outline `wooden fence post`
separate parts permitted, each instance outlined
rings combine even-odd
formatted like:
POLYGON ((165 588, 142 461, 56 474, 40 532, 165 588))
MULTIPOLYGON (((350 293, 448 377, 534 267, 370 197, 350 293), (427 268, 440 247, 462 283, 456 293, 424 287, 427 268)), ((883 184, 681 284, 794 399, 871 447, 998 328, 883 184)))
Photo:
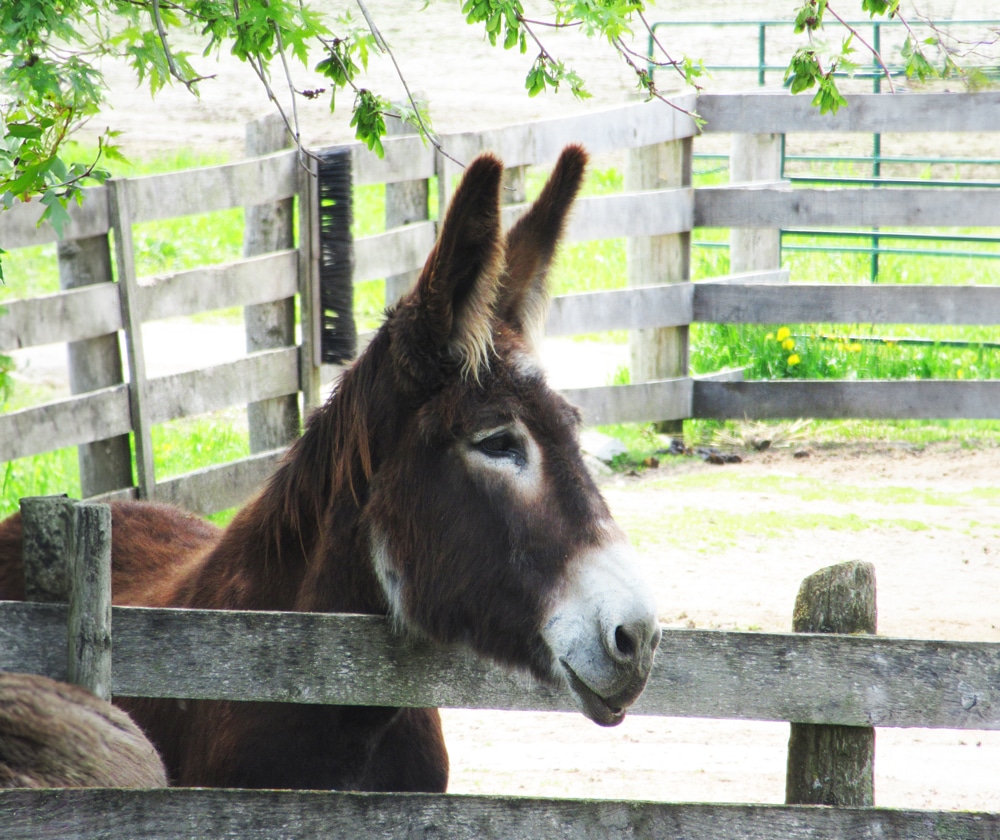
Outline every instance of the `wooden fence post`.
POLYGON ((84 687, 103 699, 111 700, 111 513, 108 504, 76 503, 73 513, 72 552, 69 556, 68 663, 67 681, 84 687))
POLYGON ((23 525, 23 557, 25 581, 25 600, 34 602, 65 603, 69 598, 68 560, 72 539, 74 501, 64 496, 28 497, 20 499, 20 508, 23 525))
MULTIPOLYGON (((730 161, 730 182, 734 184, 758 182, 777 182, 781 176, 781 134, 752 135, 748 134, 733 134, 730 161)), ((780 230, 765 228, 732 228, 730 235, 730 274, 761 270, 781 269, 780 241, 780 230)))
MULTIPOLYGON (((686 282, 690 281, 690 232, 655 236, 633 237, 626 239, 627 274, 629 287, 686 282)), ((688 376, 688 326, 632 330, 630 334, 631 356, 631 380, 634 384, 688 376)), ((692 171, 692 146, 691 137, 676 141, 630 150, 626 160, 624 186, 627 191, 636 191, 690 186, 692 171)), ((683 430, 683 421, 674 420, 657 423, 658 430, 665 433, 675 433, 683 430)))
MULTIPOLYGON (((298 436, 300 429, 300 413, 297 395, 291 394, 250 404, 247 409, 251 452, 258 453, 286 446, 298 436)), ((294 247, 294 200, 290 198, 271 204, 248 207, 245 214, 244 257, 250 257, 294 247)), ((281 301, 245 306, 244 311, 247 352, 295 346, 295 302, 293 297, 281 301)), ((246 125, 245 143, 248 157, 268 155, 290 147, 293 141, 280 114, 273 113, 246 125)))
POLYGON ((81 503, 62 496, 23 498, 20 505, 23 523, 25 595, 27 601, 69 604, 67 634, 67 681, 86 688, 103 699, 110 699, 111 677, 111 509, 107 504, 81 503))
MULTIPOLYGON (((133 486, 130 440, 128 434, 77 446, 82 496, 88 497, 133 486)), ((77 395, 124 382, 122 358, 117 333, 68 343, 69 382, 71 394, 77 395)), ((59 242, 57 247, 60 287, 66 290, 97 283, 113 282, 111 251, 107 234, 59 242)))
MULTIPOLYGON (((429 217, 429 184, 427 179, 387 184, 385 188, 385 226, 387 230, 419 221, 426 221, 429 217)), ((385 303, 387 307, 393 304, 411 288, 420 271, 411 271, 385 278, 385 303)), ((400 118, 389 118, 386 123, 388 136, 402 136, 415 134, 414 128, 400 118)))
MULTIPOLYGON (((875 729, 866 727, 791 723, 786 780, 786 804, 870 807, 874 805, 874 763, 875 729)), ((793 631, 816 633, 857 633, 874 634, 876 629, 875 575, 873 565, 864 562, 852 561, 823 569, 804 579, 796 599, 793 618, 793 631)))

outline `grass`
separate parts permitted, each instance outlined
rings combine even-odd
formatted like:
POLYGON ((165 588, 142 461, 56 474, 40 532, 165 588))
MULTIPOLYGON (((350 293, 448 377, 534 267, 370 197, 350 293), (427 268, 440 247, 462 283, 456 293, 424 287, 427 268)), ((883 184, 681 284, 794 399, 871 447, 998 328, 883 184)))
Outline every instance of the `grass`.
MULTIPOLYGON (((700 374, 729 367, 745 367, 747 378, 948 379, 995 379, 1000 377, 1000 349, 990 345, 997 338, 991 328, 799 324, 745 325, 696 324, 691 327, 691 368, 700 374), (885 339, 924 339, 923 345, 885 339), (947 342, 968 342, 960 347, 947 342)), ((141 277, 237 259, 242 255, 243 211, 238 209, 140 225, 135 228, 136 266, 141 277)), ((241 411, 181 421, 154 428, 154 446, 157 475, 174 475, 246 455, 250 451, 241 411)), ((845 440, 897 440, 922 445, 941 440, 958 441, 961 445, 1000 444, 1000 421, 882 422, 846 420, 813 424, 809 435, 817 442, 845 440)), ((553 295, 625 287, 627 274, 624 239, 566 244, 550 277, 553 295)), ((878 282, 945 285, 960 283, 997 284, 1000 265, 994 260, 955 257, 883 255, 878 282)), ((18 496, 80 491, 75 453, 72 448, 3 465, 0 515, 14 509, 18 496)), ((53 293, 59 290, 55 245, 17 250, 3 256, 7 283, 0 287, 0 300, 53 293)), ((855 253, 788 251, 783 263, 799 281, 868 282, 869 256, 855 253)), ((725 231, 698 230, 692 252, 692 276, 694 280, 729 273, 725 231)), ((381 184, 356 188, 353 232, 358 237, 384 231, 385 189, 381 184)), ((623 441, 629 449, 628 465, 640 463, 663 447, 664 439, 647 426, 625 425, 602 429, 623 441)), ((130 165, 120 174, 138 176, 225 162, 220 156, 180 153, 130 165)), ((360 330, 373 329, 381 321, 385 303, 382 280, 358 284, 354 296, 360 330)), ((590 172, 581 194, 602 195, 622 190, 622 172, 611 168, 590 172)), ((721 430, 739 430, 739 422, 685 421, 684 432, 689 442, 711 442, 721 430)), ((18 384, 13 394, 0 394, 6 411, 44 401, 44 394, 18 384)), ((728 176, 724 167, 696 174, 696 185, 724 184, 728 176)), ((198 316, 203 320, 239 321, 243 314, 238 309, 198 316)), ((529 196, 537 194, 547 173, 531 170, 526 184, 529 196)), ((626 342, 628 334, 620 330, 600 335, 601 341, 626 342)), ((857 240, 822 239, 825 245, 857 245, 857 240)), ((614 377, 620 384, 630 380, 627 368, 614 377)), ((430 191, 433 217, 437 192, 432 183, 430 191)), ((833 171, 852 175, 852 164, 833 171)))

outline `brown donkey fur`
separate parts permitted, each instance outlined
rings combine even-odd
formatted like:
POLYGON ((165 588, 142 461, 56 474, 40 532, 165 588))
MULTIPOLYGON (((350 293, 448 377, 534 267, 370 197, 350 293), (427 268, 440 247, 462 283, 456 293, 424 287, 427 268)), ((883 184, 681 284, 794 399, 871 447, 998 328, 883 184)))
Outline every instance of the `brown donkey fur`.
POLYGON ((0 788, 87 787, 152 788, 167 786, 164 766, 153 746, 125 713, 81 688, 34 675, 0 672, 0 788))
MULTIPOLYGON (((224 532, 172 508, 146 503, 113 504, 113 595, 116 604, 388 614, 399 629, 446 643, 457 643, 568 689, 586 715, 604 726, 618 723, 644 686, 660 631, 646 588, 631 572, 627 544, 583 465, 577 441, 579 413, 548 387, 531 353, 545 308, 545 275, 583 174, 587 156, 579 146, 566 148, 542 194, 506 237, 500 230, 501 162, 486 154, 469 166, 414 290, 387 313, 386 322, 290 450, 264 490, 241 510, 224 532)), ((441 791, 447 786, 448 762, 437 709, 121 699, 163 754, 172 781, 179 785, 441 791)), ((20 598, 20 522, 17 516, 0 525, 0 598, 20 598)))

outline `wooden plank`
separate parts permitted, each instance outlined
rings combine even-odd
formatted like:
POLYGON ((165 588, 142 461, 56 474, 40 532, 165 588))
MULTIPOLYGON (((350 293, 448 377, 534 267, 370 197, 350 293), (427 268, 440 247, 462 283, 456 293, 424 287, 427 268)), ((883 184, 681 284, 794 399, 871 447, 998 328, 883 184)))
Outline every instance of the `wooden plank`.
MULTIPOLYGON (((68 669, 67 625, 68 621, 68 604, 62 603, 11 602, 0 601, 0 671, 41 674, 60 681, 66 681, 68 669)), ((0 820, 0 831, 4 821, 0 820)))
POLYGON ((117 286, 109 284, 101 284, 28 299, 4 301, 3 306, 7 313, 0 315, 0 350, 6 351, 55 343, 77 341, 114 333, 122 328, 117 286))
POLYGON ((138 286, 138 300, 139 316, 142 321, 189 315, 206 311, 278 301, 295 295, 297 291, 298 251, 289 249, 218 265, 208 266, 156 277, 138 286))
POLYGON ((692 303, 694 296, 692 284, 664 284, 637 288, 569 294, 556 297, 551 300, 546 323, 546 334, 551 336, 596 333, 610 330, 647 328, 686 325, 692 322, 692 303))
POLYGON ((127 385, 117 385, 82 395, 52 402, 36 407, 0 415, 0 463, 11 460, 128 433, 131 427, 127 385))
POLYGON ((68 642, 68 658, 67 681, 85 688, 104 700, 110 700, 112 662, 111 609, 111 565, 112 527, 110 506, 104 504, 90 503, 75 503, 73 511, 72 551, 69 559, 69 598, 67 624, 68 642))
POLYGON ((354 280, 360 282, 421 270, 436 237, 436 226, 433 221, 415 223, 395 228, 382 233, 354 240, 355 257, 354 280))
POLYGON ((200 515, 206 515, 240 505, 256 492, 273 472, 284 450, 273 450, 256 454, 233 462, 207 467, 158 482, 155 495, 157 501, 173 504, 200 515))
POLYGON ((581 409, 585 424, 589 426, 631 422, 653 422, 676 419, 688 419, 691 415, 692 384, 689 378, 682 378, 627 385, 569 389, 560 391, 568 401, 581 409))
MULTIPOLYGON (((690 188, 676 188, 578 198, 567 222, 565 241, 580 241, 599 240, 631 236, 656 236, 690 231, 694 225, 696 196, 698 192, 690 188)), ((509 228, 527 209, 529 204, 505 206, 502 210, 503 225, 509 228)))
POLYGON ((695 227, 794 227, 985 226, 1000 226, 1000 206, 995 189, 895 188, 784 189, 737 186, 733 187, 706 187, 695 191, 694 221, 695 227))
POLYGON ((435 163, 436 153, 434 147, 417 136, 383 137, 384 156, 381 160, 361 143, 351 144, 353 185, 392 183, 431 178, 436 174, 435 163))
POLYGON ((784 284, 790 282, 790 270, 786 269, 750 271, 699 279, 697 283, 712 284, 745 284, 762 285, 779 283, 784 284))
POLYGON ((701 419, 856 418, 881 419, 1000 419, 1000 381, 803 381, 784 380, 767 382, 757 381, 729 383, 699 381, 695 384, 692 417, 701 419))
MULTIPOLYGON (((383 617, 304 613, 238 612, 113 607, 114 645, 113 691, 114 695, 262 700, 283 702, 575 711, 574 702, 565 689, 543 686, 461 650, 397 637, 383 617)), ((631 712, 635 714, 871 726, 1000 730, 1000 703, 995 702, 1000 676, 1000 644, 919 640, 824 634, 773 634, 668 629, 664 634, 647 688, 631 712)), ((59 623, 50 606, 0 601, 0 627, 6 638, 47 638, 49 621, 59 623)), ((53 661, 50 653, 33 650, 34 645, 0 647, 0 669, 30 671, 53 661)))
MULTIPOLYGON (((40 202, 27 203, 16 201, 12 207, 0 212, 0 241, 7 250, 57 242, 60 237, 49 223, 38 226, 38 221, 45 208, 40 202)), ((86 238, 108 233, 110 226, 107 204, 107 189, 103 186, 84 188, 82 206, 73 202, 66 208, 70 218, 63 230, 62 239, 66 240, 86 238)))
POLYGON ((232 164, 194 169, 129 179, 125 183, 135 224, 154 220, 268 203, 294 197, 297 193, 299 160, 297 151, 286 151, 232 164))
POLYGON ((57 603, 66 603, 70 595, 70 565, 74 539, 74 501, 64 496, 22 497, 19 505, 22 519, 23 537, 22 551, 25 598, 34 602, 57 603))
POLYGON ((111 181, 109 185, 109 212, 114 233, 116 265, 129 373, 128 389, 136 466, 136 485, 139 498, 151 498, 155 487, 155 474, 147 394, 147 379, 142 327, 138 305, 139 290, 134 251, 132 201, 127 181, 111 181))
POLYGON ((811 95, 798 96, 776 91, 764 93, 706 94, 697 97, 696 110, 705 121, 704 132, 776 133, 815 132, 905 133, 910 132, 967 132, 1000 131, 1000 92, 889 94, 850 94, 847 105, 836 113, 821 114, 811 103, 811 95))
MULTIPOLYGON (((583 141, 591 155, 652 145, 694 136, 698 131, 691 117, 660 101, 634 103, 568 117, 559 117, 481 131, 452 134, 441 137, 443 146, 453 156, 466 163, 482 152, 490 151, 498 155, 507 166, 538 164, 553 164, 565 145, 583 141)), ((673 99, 680 107, 690 110, 696 105, 694 95, 680 95, 673 99)))
POLYGON ((166 840, 209 837, 215 840, 267 840, 278 837, 301 840, 342 837, 370 840, 435 837, 445 840, 603 840, 612 836, 645 840, 901 840, 990 840, 1000 831, 1000 815, 990 813, 866 808, 820 808, 805 806, 690 804, 589 799, 577 800, 471 795, 366 793, 163 788, 148 790, 96 789, 0 790, 0 838, 79 840, 98 836, 166 840))
POLYGON ((1000 325, 1000 286, 946 286, 813 284, 767 285, 699 283, 695 285, 692 316, 695 321, 718 323, 762 323, 767 324, 820 323, 1000 325))
POLYGON ((292 347, 259 352, 231 362, 148 380, 147 409, 151 424, 161 423, 180 417, 199 415, 233 405, 239 405, 296 392, 299 385, 298 348, 292 347))

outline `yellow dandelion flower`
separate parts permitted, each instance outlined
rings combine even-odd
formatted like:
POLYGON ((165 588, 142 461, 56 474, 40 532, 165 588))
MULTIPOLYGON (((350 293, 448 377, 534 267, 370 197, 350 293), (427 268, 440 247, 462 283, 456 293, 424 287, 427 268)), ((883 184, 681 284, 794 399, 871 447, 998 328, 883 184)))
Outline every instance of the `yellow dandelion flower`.
POLYGON ((770 341, 775 339, 775 337, 774 333, 770 332, 765 335, 765 341, 770 341))
POLYGON ((795 346, 794 340, 790 338, 787 338, 782 341, 782 348, 787 351, 791 351, 795 346))
POLYGON ((856 342, 851 344, 850 344, 848 348, 850 352, 855 353, 859 353, 862 349, 862 345, 856 342))
POLYGON ((793 353, 788 357, 787 361, 787 365, 790 367, 799 364, 801 360, 799 355, 793 353))
POLYGON ((788 327, 783 327, 778 330, 776 337, 776 340, 780 343, 784 341, 790 337, 790 331, 788 327))
POLYGON ((958 379, 964 379, 964 370, 960 368, 956 371, 956 375, 958 379))

